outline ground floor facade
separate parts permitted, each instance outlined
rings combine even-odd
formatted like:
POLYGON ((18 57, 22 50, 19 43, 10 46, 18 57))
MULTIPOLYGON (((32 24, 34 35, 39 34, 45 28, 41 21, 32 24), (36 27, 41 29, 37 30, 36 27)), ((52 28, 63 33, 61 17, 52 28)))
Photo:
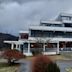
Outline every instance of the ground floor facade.
POLYGON ((71 53, 72 49, 72 40, 70 39, 61 39, 57 40, 59 39, 55 40, 57 39, 47 42, 45 42, 39 41, 41 42, 37 41, 39 42, 32 40, 26 40, 12 41, 3 41, 6 43, 10 43, 11 45, 11 49, 16 49, 20 51, 24 54, 28 56, 32 56, 32 51, 37 49, 41 51, 42 53, 46 55, 51 54, 60 54, 60 52, 66 52, 70 51, 71 53))

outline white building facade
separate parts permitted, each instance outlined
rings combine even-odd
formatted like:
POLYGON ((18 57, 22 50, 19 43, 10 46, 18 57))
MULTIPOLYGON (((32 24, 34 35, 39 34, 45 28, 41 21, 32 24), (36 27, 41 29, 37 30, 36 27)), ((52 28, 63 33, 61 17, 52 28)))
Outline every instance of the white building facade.
POLYGON ((29 31, 20 31, 19 34, 19 40, 17 41, 3 41, 6 43, 10 43, 11 45, 11 49, 14 49, 14 45, 15 45, 15 49, 17 49, 21 51, 22 53, 27 55, 28 56, 32 56, 32 51, 38 49, 42 51, 42 53, 46 55, 51 54, 59 54, 61 52, 66 52, 70 51, 71 53, 72 49, 72 16, 71 14, 61 13, 55 20, 45 21, 41 21, 39 25, 37 26, 31 26, 29 27, 29 31))

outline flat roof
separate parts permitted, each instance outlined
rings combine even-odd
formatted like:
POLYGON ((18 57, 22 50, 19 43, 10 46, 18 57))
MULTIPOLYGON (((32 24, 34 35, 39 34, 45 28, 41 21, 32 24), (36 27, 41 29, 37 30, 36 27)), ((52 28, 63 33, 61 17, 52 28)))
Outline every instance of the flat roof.
POLYGON ((25 39, 21 39, 17 41, 4 41, 4 43, 13 44, 18 44, 29 43, 35 43, 36 41, 37 40, 25 39))
POLYGON ((54 24, 62 24, 62 22, 61 21, 57 21, 51 20, 49 21, 41 21, 41 23, 45 23, 54 24))
POLYGON ((19 33, 29 33, 29 31, 19 31, 19 33))
POLYGON ((23 44, 23 42, 19 41, 4 41, 4 43, 6 43, 13 44, 11 43, 16 44, 23 44))
POLYGON ((72 14, 70 13, 60 13, 60 16, 68 16, 72 17, 72 14))
MULTIPOLYGON (((69 42, 67 41, 72 42, 72 38, 60 38, 54 37, 56 38, 47 38, 43 39, 45 38, 41 39, 44 40, 46 43, 47 41, 47 40, 51 43, 57 43, 61 41, 64 41, 69 42)), ((16 44, 22 44, 27 42, 28 43, 35 43, 40 39, 34 38, 34 40, 25 40, 13 41, 4 41, 4 43, 6 43, 13 44, 11 43, 16 44)), ((42 41, 41 40, 41 42, 42 42, 42 41)))
POLYGON ((34 30, 38 30, 51 31, 63 31, 68 32, 72 32, 72 28, 64 27, 55 27, 43 26, 30 26, 30 28, 28 29, 34 30))
POLYGON ((70 23, 71 25, 72 21, 70 20, 62 20, 63 23, 70 23))
POLYGON ((70 41, 72 42, 72 38, 53 38, 52 40, 57 42, 58 41, 67 41, 65 42, 70 41))

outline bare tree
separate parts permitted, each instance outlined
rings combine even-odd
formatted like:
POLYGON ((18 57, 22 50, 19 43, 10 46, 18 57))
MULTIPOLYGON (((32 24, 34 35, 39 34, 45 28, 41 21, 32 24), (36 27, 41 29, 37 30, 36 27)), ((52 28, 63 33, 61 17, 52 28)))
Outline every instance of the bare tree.
MULTIPOLYGON (((36 37, 36 42, 38 46, 40 42, 41 43, 43 44, 42 51, 43 52, 45 52, 45 45, 46 47, 45 43, 47 43, 48 44, 51 40, 51 38, 42 38, 38 37, 37 39, 36 37)), ((39 51, 39 48, 38 49, 39 51)))

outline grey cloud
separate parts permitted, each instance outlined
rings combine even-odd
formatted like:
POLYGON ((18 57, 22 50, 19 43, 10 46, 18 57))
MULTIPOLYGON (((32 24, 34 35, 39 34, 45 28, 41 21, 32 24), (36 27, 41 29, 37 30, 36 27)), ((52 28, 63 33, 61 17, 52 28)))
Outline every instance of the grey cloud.
MULTIPOLYGON (((42 0, 0 0, 0 3, 6 2, 4 3, 13 2, 17 2, 22 4, 23 3, 35 1, 44 1, 42 0)), ((48 1, 49 1, 50 0, 48 0, 48 1)))
POLYGON ((28 30, 29 26, 31 25, 35 25, 39 24, 40 20, 43 20, 54 19, 55 16, 59 14, 59 13, 65 11, 63 12, 68 12, 72 13, 72 1, 70 0, 0 0, 1 1, 0 8, 0 32, 6 32, 11 33, 16 35, 21 30, 28 30), (22 4, 19 4, 20 3, 22 4))

